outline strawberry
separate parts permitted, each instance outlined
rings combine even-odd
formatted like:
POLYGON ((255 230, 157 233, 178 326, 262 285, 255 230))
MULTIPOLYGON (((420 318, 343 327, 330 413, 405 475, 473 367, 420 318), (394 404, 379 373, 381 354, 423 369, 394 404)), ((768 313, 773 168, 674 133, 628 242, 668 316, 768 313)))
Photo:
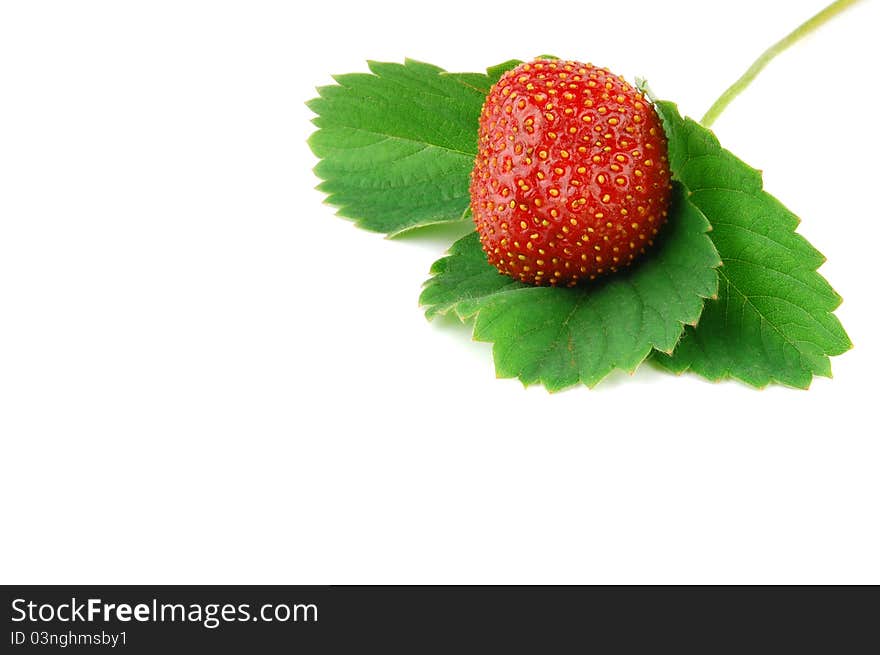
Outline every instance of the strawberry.
POLYGON ((571 61, 537 59, 508 71, 490 90, 480 115, 478 153, 470 182, 471 207, 482 245, 490 262, 504 274, 527 283, 571 286, 627 267, 650 247, 667 216, 671 189, 665 136, 654 108, 640 92, 606 69, 571 61))

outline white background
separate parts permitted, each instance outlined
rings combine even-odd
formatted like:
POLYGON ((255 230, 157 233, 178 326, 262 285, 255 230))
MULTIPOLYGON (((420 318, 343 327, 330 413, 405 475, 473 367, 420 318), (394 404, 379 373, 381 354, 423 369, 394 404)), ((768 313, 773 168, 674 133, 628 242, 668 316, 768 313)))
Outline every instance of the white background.
POLYGON ((846 300, 838 313, 857 347, 833 361, 835 380, 817 379, 808 392, 669 376, 649 368, 555 395, 494 376, 489 345, 471 342, 466 327, 425 321, 416 301, 428 268, 463 229, 444 229, 392 241, 356 228, 322 204, 306 140, 312 129, 304 102, 335 73, 366 70, 364 59, 399 61, 406 55, 462 72, 546 52, 606 65, 628 77, 647 76, 654 91, 697 118, 764 48, 823 6, 824 2, 647 2, 441 2, 152 2, 3 2, 0 17, 0 583, 880 583, 877 288, 877 121, 878 2, 865 2, 775 61, 715 125, 722 143, 765 173, 766 187, 802 216, 801 231, 829 258, 822 271, 846 300))

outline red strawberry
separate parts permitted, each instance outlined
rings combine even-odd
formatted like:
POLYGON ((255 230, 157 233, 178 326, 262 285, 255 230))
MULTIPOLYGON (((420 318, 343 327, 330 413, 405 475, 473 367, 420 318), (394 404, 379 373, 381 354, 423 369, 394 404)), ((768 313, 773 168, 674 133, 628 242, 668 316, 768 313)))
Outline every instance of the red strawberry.
POLYGON ((576 62, 539 59, 508 71, 489 92, 480 117, 479 152, 472 175, 470 191, 472 210, 482 244, 490 262, 505 274, 528 283, 573 286, 576 282, 620 270, 635 261, 652 243, 667 216, 671 188, 667 157, 667 145, 660 120, 651 104, 638 91, 606 69, 576 62))

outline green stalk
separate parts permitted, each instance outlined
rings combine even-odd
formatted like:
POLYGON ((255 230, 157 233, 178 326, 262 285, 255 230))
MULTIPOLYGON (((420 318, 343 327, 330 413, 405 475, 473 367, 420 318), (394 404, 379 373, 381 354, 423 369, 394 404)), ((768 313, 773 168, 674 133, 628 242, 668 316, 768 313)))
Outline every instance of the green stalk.
POLYGON ((700 121, 706 128, 710 127, 727 106, 738 96, 767 65, 771 60, 794 44, 861 0, 836 0, 765 51, 713 104, 700 121))

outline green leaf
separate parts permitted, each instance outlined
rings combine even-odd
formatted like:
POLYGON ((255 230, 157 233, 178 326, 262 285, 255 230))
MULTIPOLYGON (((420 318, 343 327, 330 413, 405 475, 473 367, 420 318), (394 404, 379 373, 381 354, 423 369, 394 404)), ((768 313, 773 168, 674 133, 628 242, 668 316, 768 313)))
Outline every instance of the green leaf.
POLYGON ((689 200, 706 216, 713 226, 711 237, 724 263, 719 270, 719 298, 706 306, 698 328, 689 328, 672 356, 658 355, 655 361, 675 373, 690 370, 712 380, 733 377, 760 388, 774 381, 799 388, 808 388, 813 375, 831 376, 829 356, 843 353, 851 347, 850 339, 832 312, 842 300, 816 270, 825 259, 808 241, 795 232, 799 219, 763 189, 761 174, 721 147, 713 133, 690 119, 683 119, 674 104, 660 101, 657 105, 669 140, 670 166, 675 178, 687 188, 689 200))
POLYGON ((408 59, 404 64, 369 62, 370 74, 335 75, 337 84, 318 88, 319 97, 306 103, 318 115, 313 121, 319 129, 309 138, 309 145, 321 161, 314 170, 323 181, 318 188, 328 194, 327 202, 340 208, 337 214, 354 220, 361 227, 393 236, 417 227, 462 220, 469 212, 469 178, 477 151, 478 118, 488 88, 513 61, 491 69, 488 74, 447 74, 438 67, 408 59))
POLYGON ((572 288, 534 287, 502 275, 488 262, 475 232, 454 243, 448 256, 436 262, 419 300, 429 318, 451 312, 463 320, 474 319, 474 339, 492 343, 498 377, 518 377, 525 385, 540 383, 552 392, 581 382, 592 387, 615 368, 633 371, 654 348, 670 353, 683 332, 683 324, 697 323, 705 300, 716 293, 719 257, 706 233, 710 226, 701 213, 688 203, 678 186, 669 219, 661 238, 646 258, 633 268, 587 286, 572 288))

